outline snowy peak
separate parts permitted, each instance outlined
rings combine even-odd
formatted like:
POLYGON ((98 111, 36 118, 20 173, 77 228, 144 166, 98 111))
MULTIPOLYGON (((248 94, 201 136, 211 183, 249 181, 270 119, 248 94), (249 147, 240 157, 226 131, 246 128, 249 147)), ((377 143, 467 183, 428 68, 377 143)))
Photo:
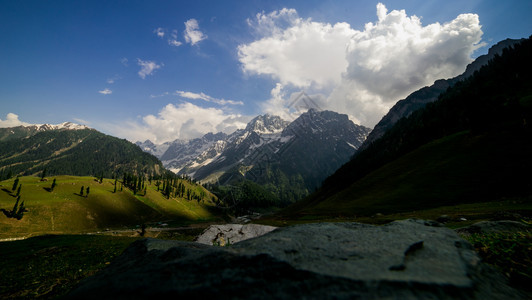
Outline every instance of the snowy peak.
POLYGON ((289 124, 289 122, 282 119, 278 116, 274 116, 269 114, 264 114, 266 115, 261 115, 256 117, 249 122, 245 130, 250 132, 252 131, 258 134, 271 134, 280 132, 286 128, 289 124))
POLYGON ((26 126, 24 127, 29 127, 29 128, 33 127, 38 131, 59 130, 76 130, 91 129, 87 126, 78 124, 70 122, 62 122, 64 123, 56 124, 57 125, 49 124, 37 124, 26 126))

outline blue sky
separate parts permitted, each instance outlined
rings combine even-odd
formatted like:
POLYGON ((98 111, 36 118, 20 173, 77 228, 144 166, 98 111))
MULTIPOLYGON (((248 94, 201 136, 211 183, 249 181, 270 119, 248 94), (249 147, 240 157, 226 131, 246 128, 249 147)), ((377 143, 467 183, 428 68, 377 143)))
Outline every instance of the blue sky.
POLYGON ((458 75, 472 58, 485 53, 491 45, 505 38, 523 38, 532 34, 532 1, 381 1, 300 1, 0 1, 0 127, 22 124, 60 123, 67 121, 82 123, 106 133, 134 141, 148 139, 158 142, 197 137, 209 131, 231 131, 241 127, 254 115, 266 113, 276 114, 291 120, 301 112, 288 104, 303 91, 315 100, 321 108, 348 114, 353 121, 372 127, 393 104, 413 91, 438 79, 458 75))

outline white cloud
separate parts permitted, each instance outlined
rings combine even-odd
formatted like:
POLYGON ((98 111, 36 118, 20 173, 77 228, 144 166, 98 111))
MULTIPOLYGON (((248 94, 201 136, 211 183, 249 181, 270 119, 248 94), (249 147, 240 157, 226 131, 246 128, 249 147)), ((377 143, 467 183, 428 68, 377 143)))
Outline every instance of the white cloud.
POLYGON ((383 4, 379 3, 377 7, 378 20, 375 24, 371 23, 366 24, 364 31, 357 31, 350 40, 347 48, 346 57, 349 63, 347 70, 343 77, 343 82, 331 95, 331 102, 347 102, 342 105, 353 105, 352 113, 363 122, 373 125, 381 119, 370 111, 385 111, 398 100, 405 97, 412 92, 424 86, 432 84, 436 79, 453 77, 463 72, 466 65, 472 61, 470 55, 484 44, 480 44, 482 33, 477 14, 462 14, 450 22, 443 24, 435 23, 423 26, 417 16, 408 17, 404 10, 399 11, 395 10, 389 13, 383 4))
POLYGON ((150 98, 156 98, 163 97, 169 95, 169 92, 164 92, 164 93, 157 95, 150 95, 150 98))
POLYGON ((185 40, 186 42, 192 44, 190 45, 194 45, 203 40, 207 38, 207 35, 206 35, 199 30, 199 25, 196 19, 190 19, 184 23, 185 25, 185 30, 184 34, 185 40))
POLYGON ((163 64, 159 65, 157 64, 153 61, 144 61, 140 59, 137 59, 138 64, 141 68, 138 73, 138 74, 143 80, 146 76, 151 75, 156 70, 161 68, 163 64))
POLYGON ((190 139, 200 137, 209 132, 219 132, 232 133, 237 129, 244 128, 251 117, 235 114, 229 114, 220 109, 212 108, 203 108, 187 102, 176 105, 172 104, 167 105, 156 115, 148 115, 143 117, 141 121, 131 122, 126 122, 126 126, 118 125, 107 130, 119 136, 124 137, 131 141, 141 141, 149 139, 155 143, 162 143, 179 139, 190 139))
POLYGON ((128 59, 124 57, 123 56, 120 61, 122 65, 124 65, 126 68, 128 65, 128 59))
POLYGON ((466 66, 471 60, 471 54, 484 44, 480 44, 482 33, 477 14, 463 14, 445 24, 435 23, 423 26, 420 19, 415 16, 408 17, 404 10, 388 12, 385 6, 379 2, 377 6, 377 23, 367 23, 362 31, 352 29, 348 23, 337 23, 333 25, 300 18, 294 9, 285 9, 267 14, 259 13, 254 20, 248 20, 248 24, 259 34, 260 38, 253 42, 238 46, 239 59, 245 72, 269 75, 281 84, 274 88, 271 99, 262 108, 270 110, 278 109, 283 113, 280 105, 290 103, 280 91, 293 88, 315 91, 319 94, 328 94, 326 98, 321 96, 317 97, 323 108, 349 114, 352 119, 368 126, 374 126, 393 104, 410 93, 441 78, 453 77, 464 71, 466 66))
POLYGON ((117 75, 116 75, 112 77, 107 79, 106 81, 108 84, 112 84, 117 80, 122 78, 117 75))
POLYGON ((164 38, 165 32, 165 30, 163 28, 159 27, 160 28, 156 28, 153 32, 160 38, 164 38))
POLYGON ((112 90, 108 89, 110 88, 105 88, 104 90, 98 91, 100 93, 104 95, 107 95, 112 94, 112 90))
POLYGON ((23 122, 18 119, 20 117, 19 116, 13 113, 8 113, 5 120, 0 119, 0 128, 4 128, 22 126, 26 126, 31 125, 31 124, 23 122))
POLYGON ((171 38, 168 39, 168 41, 169 45, 177 47, 182 45, 182 42, 178 41, 177 38, 178 37, 177 30, 173 30, 171 34, 171 38))
POLYGON ((321 87, 338 84, 341 80, 341 74, 345 71, 348 64, 345 57, 345 51, 349 38, 356 32, 346 23, 337 23, 333 25, 325 23, 314 22, 310 19, 299 18, 296 11, 292 9, 284 9, 267 14, 258 13, 255 20, 248 20, 248 24, 263 37, 249 44, 239 45, 238 50, 239 59, 242 64, 243 70, 250 73, 270 75, 284 84, 289 84, 299 87, 308 87, 312 85, 316 85, 321 87))
POLYGON ((81 125, 89 125, 92 123, 88 121, 80 118, 72 118, 74 121, 81 125))
POLYGON ((198 99, 219 104, 222 105, 242 105, 245 104, 241 101, 218 99, 205 94, 203 92, 197 93, 190 92, 186 91, 182 91, 176 90, 175 95, 185 98, 194 100, 198 100, 198 99))
POLYGON ((263 112, 279 116, 285 120, 292 121, 298 117, 298 116, 312 108, 315 109, 322 110, 322 106, 326 101, 327 97, 322 94, 313 94, 309 95, 302 91, 286 91, 284 86, 280 83, 277 83, 275 87, 270 91, 271 98, 261 104, 263 112))
POLYGON ((182 45, 182 42, 176 40, 170 39, 168 41, 169 45, 177 47, 182 45))

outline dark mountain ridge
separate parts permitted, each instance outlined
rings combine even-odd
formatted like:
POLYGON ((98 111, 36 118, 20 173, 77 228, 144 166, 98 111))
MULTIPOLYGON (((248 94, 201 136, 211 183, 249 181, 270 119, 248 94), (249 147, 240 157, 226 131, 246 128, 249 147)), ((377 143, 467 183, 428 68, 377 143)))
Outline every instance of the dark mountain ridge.
POLYGON ((407 117, 415 111, 422 108, 427 104, 436 101, 439 95, 446 91, 448 88, 453 86, 460 81, 466 79, 472 75, 497 55, 501 54, 503 49, 517 44, 525 39, 506 39, 493 46, 489 49, 487 54, 480 56, 467 66, 465 71, 460 75, 453 78, 436 80, 433 85, 419 89, 411 94, 406 98, 397 102, 374 128, 358 151, 366 149, 372 143, 384 135, 384 133, 403 117, 407 117))
POLYGON ((468 203, 482 201, 494 201, 507 197, 529 197, 532 193, 532 179, 529 171, 532 166, 532 131, 530 125, 532 121, 532 40, 529 38, 520 43, 505 49, 467 79, 460 81, 439 96, 438 101, 433 102, 401 119, 379 139, 368 145, 325 181, 319 191, 290 209, 289 213, 325 211, 347 214, 368 214, 387 211, 400 211, 460 203, 468 203))

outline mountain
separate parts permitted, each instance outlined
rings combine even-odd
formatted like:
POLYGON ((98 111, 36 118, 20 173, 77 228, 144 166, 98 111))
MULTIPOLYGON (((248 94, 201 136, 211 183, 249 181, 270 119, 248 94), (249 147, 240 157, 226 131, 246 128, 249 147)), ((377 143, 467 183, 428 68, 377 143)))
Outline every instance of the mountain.
MULTIPOLYGON (((261 189, 260 194, 269 193, 263 197, 279 202, 290 203, 300 199, 319 186, 324 179, 344 163, 348 161, 365 139, 370 129, 355 124, 344 115, 329 111, 321 111, 310 109, 292 122, 285 121, 279 117, 267 114, 258 116, 251 120, 244 129, 240 129, 228 135, 221 133, 214 134, 209 133, 200 138, 187 141, 178 140, 171 142, 162 155, 158 156, 166 167, 180 174, 189 176, 206 184, 238 187, 239 193, 243 193, 241 188, 252 188, 254 193, 261 189), (240 186, 241 181, 254 182, 240 186)), ((160 153, 160 149, 166 145, 155 145, 149 141, 137 143, 142 149, 151 153, 160 153)), ((234 197, 237 192, 231 192, 234 197)))
POLYGON ((369 216, 373 214, 405 212, 468 203, 499 201, 498 210, 503 210, 502 201, 509 199, 526 207, 530 207, 532 196, 532 178, 530 171, 532 167, 532 90, 530 86, 532 79, 532 37, 512 47, 506 48, 470 77, 458 82, 448 89, 435 101, 399 120, 380 138, 359 152, 347 163, 325 180, 321 188, 311 196, 289 208, 285 213, 292 216, 318 215, 337 216, 369 216))
POLYGON ((132 173, 161 174, 164 169, 160 161, 154 156, 144 152, 137 146, 125 140, 106 135, 93 129, 70 123, 65 123, 58 125, 36 125, 24 127, 0 128, 0 136, 4 138, 0 139, 0 178, 7 178, 14 175, 34 175, 46 170, 47 175, 58 175, 99 176, 103 175, 110 178, 114 173, 120 174, 127 172, 132 173))
POLYGON ((251 181, 263 187, 277 198, 281 203, 292 203, 302 198, 321 184, 322 180, 332 173, 352 156, 368 134, 370 129, 355 124, 344 115, 329 111, 319 111, 311 109, 292 122, 281 122, 280 118, 267 115, 258 117, 251 121, 245 129, 237 131, 232 135, 224 151, 212 162, 198 169, 194 175, 198 180, 225 185, 231 185, 242 180, 251 181))
POLYGON ((414 92, 404 99, 397 102, 374 128, 360 148, 360 150, 366 149, 368 146, 379 138, 400 119, 404 117, 408 117, 412 112, 422 108, 427 104, 436 101, 439 95, 446 91, 450 87, 454 86, 458 82, 467 78, 472 75, 497 55, 501 54, 503 49, 511 46, 523 41, 525 39, 507 39, 498 43, 490 48, 487 54, 480 56, 467 66, 464 73, 456 77, 448 79, 442 79, 435 81, 433 85, 426 87, 414 92))
POLYGON ((17 139, 31 136, 37 133, 52 130, 71 130, 90 129, 89 127, 69 122, 65 122, 60 124, 55 125, 49 124, 38 124, 26 126, 20 126, 8 128, 0 128, 0 141, 4 141, 12 139, 17 139))

